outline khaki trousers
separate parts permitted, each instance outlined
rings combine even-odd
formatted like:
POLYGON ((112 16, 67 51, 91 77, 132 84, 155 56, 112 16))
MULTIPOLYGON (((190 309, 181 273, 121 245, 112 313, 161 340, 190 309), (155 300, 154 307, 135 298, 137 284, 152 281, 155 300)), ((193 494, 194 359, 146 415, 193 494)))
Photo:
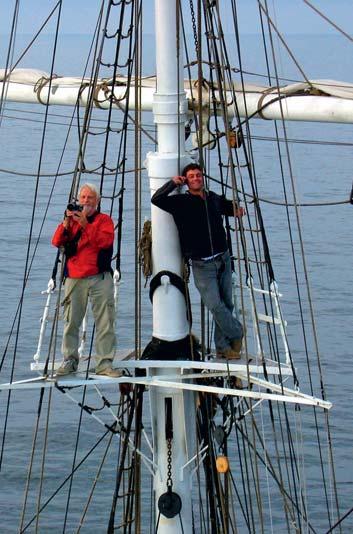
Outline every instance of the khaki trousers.
POLYGON ((80 279, 76 278, 67 278, 65 282, 64 317, 64 328, 62 346, 62 353, 65 359, 70 357, 79 358, 78 352, 79 344, 79 330, 87 308, 88 298, 90 298, 93 315, 95 323, 95 334, 96 362, 98 367, 101 362, 104 368, 103 360, 113 360, 115 353, 116 344, 115 327, 115 315, 113 281, 110 273, 101 273, 96 275, 80 279))

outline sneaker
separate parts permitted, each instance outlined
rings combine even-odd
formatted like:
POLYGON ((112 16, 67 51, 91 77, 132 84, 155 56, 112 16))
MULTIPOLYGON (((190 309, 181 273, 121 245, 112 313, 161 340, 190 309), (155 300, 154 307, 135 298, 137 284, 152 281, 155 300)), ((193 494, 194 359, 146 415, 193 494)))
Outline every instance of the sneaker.
POLYGON ((64 359, 64 360, 60 367, 56 370, 56 375, 59 376, 63 376, 71 374, 76 372, 78 367, 78 363, 77 359, 73 357, 68 357, 70 358, 64 359))
POLYGON ((124 375, 120 369, 115 369, 110 366, 105 367, 105 368, 98 370, 95 371, 95 374, 100 375, 117 378, 118 378, 124 375))

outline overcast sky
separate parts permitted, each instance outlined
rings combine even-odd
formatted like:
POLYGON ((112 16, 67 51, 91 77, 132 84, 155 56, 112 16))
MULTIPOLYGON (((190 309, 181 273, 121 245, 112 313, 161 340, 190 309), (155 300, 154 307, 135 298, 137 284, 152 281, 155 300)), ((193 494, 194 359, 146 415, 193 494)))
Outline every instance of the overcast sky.
MULTIPOLYGON (((330 25, 321 18, 302 0, 267 0, 271 15, 282 33, 325 33, 333 31, 330 25)), ((93 32, 101 0, 63 0, 62 6, 61 32, 66 33, 80 33, 85 34, 93 32)), ((57 4, 57 0, 20 0, 18 27, 18 33, 32 33, 45 19, 53 7, 57 4)), ((353 33, 353 0, 309 0, 311 4, 324 13, 347 33, 353 33)), ((255 33, 259 32, 257 0, 237 0, 237 4, 240 28, 242 33, 255 33)), ((12 21, 15 0, 0 0, 0 34, 9 33, 12 21)), ((151 32, 154 25, 153 0, 144 0, 143 5, 145 22, 144 27, 146 32, 151 32)), ((224 18, 225 32, 232 31, 230 8, 231 0, 221 0, 220 5, 224 12, 228 11, 228 16, 224 18)), ((46 33, 53 33, 54 24, 48 26, 46 33)), ((183 1, 186 10, 189 5, 189 1, 183 1)), ((260 0, 264 5, 266 0, 260 0)))

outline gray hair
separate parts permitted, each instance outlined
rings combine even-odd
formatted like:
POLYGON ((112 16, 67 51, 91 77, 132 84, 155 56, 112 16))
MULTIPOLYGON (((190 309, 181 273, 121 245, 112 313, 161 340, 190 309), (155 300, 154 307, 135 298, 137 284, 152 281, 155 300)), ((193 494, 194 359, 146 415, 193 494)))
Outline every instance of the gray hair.
POLYGON ((94 193, 95 193, 97 200, 97 204, 99 203, 101 196, 98 189, 96 185, 91 183, 86 183, 82 185, 81 184, 78 194, 79 197, 81 193, 81 192, 84 188, 88 188, 89 189, 94 193))

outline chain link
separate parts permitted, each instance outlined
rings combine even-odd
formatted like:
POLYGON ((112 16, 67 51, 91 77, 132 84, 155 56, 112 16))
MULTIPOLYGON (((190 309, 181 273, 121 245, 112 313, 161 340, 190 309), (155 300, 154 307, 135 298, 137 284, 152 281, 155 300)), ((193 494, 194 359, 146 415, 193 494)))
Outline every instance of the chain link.
POLYGON ((190 6, 192 25, 193 29, 195 46, 196 56, 198 56, 198 42, 197 33, 196 20, 194 8, 193 4, 193 0, 190 0, 190 6))
POLYGON ((167 441, 167 488, 171 490, 173 485, 172 476, 172 442, 171 438, 168 438, 167 441))

